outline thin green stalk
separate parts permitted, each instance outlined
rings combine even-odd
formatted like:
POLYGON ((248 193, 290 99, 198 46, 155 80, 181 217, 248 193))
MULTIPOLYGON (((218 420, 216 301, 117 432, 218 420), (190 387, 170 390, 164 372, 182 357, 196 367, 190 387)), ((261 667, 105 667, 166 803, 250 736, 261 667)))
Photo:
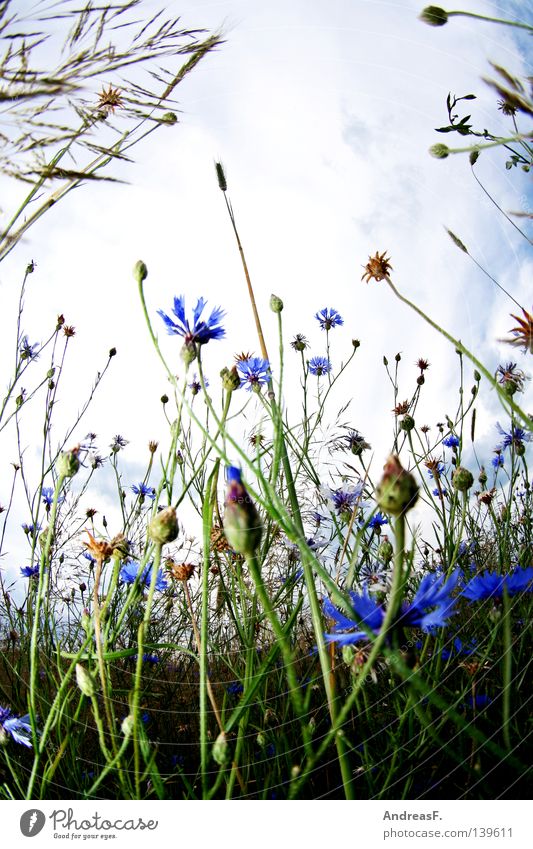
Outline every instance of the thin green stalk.
POLYGON ((507 588, 504 582, 503 591, 503 644, 504 648, 503 655, 503 717, 502 726, 504 743, 507 750, 511 750, 510 722, 511 708, 512 661, 512 640, 511 607, 507 588))
POLYGON ((446 14, 448 17, 457 16, 469 17, 474 19, 506 25, 525 29, 533 33, 533 26, 523 22, 499 18, 475 13, 461 10, 456 10, 454 11, 447 11, 446 14))
POLYGON ((383 277, 397 298, 412 309, 452 344, 474 364, 481 374, 483 374, 490 384, 497 392, 505 409, 509 407, 519 416, 522 425, 529 430, 533 430, 533 422, 530 418, 507 394, 494 377, 485 367, 460 341, 456 339, 433 320, 417 306, 411 301, 399 292, 388 275, 383 277))
POLYGON ((139 626, 138 633, 137 657, 132 698, 133 733, 134 755, 134 773, 136 798, 141 799, 141 792, 140 783, 141 779, 140 756, 139 707, 141 690, 144 646, 144 640, 149 627, 154 594, 161 560, 162 545, 156 542, 154 556, 151 571, 151 579, 143 619, 139 626))
POLYGON ((54 535, 55 523, 57 512, 59 496, 65 479, 65 475, 59 475, 56 484, 50 513, 47 537, 41 554, 38 585, 34 610, 30 646, 30 683, 29 702, 32 721, 32 727, 35 731, 37 715, 37 684, 39 661, 38 645, 41 607, 45 599, 49 582, 50 562, 50 551, 54 535))

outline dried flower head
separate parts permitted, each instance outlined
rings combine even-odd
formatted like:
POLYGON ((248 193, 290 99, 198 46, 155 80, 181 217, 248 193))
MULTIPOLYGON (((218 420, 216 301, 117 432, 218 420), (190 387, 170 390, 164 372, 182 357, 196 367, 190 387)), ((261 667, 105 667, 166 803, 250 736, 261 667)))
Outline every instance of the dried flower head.
POLYGON ((497 101, 497 108, 506 116, 514 116, 517 111, 517 107, 513 105, 504 99, 502 99, 497 101))
POLYGON ((84 530, 89 538, 89 542, 85 542, 84 544, 88 551, 95 560, 99 562, 103 562, 111 557, 113 553, 114 547, 108 540, 96 540, 88 530, 84 530))
POLYGON ((177 563, 169 558, 166 562, 167 569, 176 580, 183 581, 189 580, 193 574, 195 569, 197 568, 195 564, 187 563, 177 563))
POLYGON ((309 347, 309 342, 303 334, 297 333, 291 343, 290 343, 292 348, 297 351, 303 351, 309 347))
POLYGON ((429 362, 425 359, 424 358, 420 358, 416 361, 416 365, 420 370, 422 372, 428 369, 430 366, 429 362))
POLYGON ((225 536, 222 528, 218 524, 214 524, 211 530, 210 535, 211 547, 216 551, 221 552, 229 550, 230 548, 229 544, 225 536))
POLYGON ((254 354, 249 352, 245 352, 243 350, 240 354, 235 354, 234 359, 236 363, 243 362, 253 358, 254 354))
POLYGON ((96 107, 107 115, 114 112, 116 108, 123 108, 123 100, 121 94, 121 90, 110 85, 107 89, 103 87, 96 107))
POLYGON ((497 492, 494 486, 492 489, 480 492, 476 495, 479 502, 485 505, 489 506, 492 502, 497 492))
POLYGON ((392 268, 389 261, 390 258, 386 258, 386 250, 381 255, 377 251, 374 257, 369 257, 368 263, 364 266, 365 272, 360 280, 365 280, 369 283, 372 278, 378 282, 384 279, 392 268))
POLYGON ((404 415, 408 413, 410 405, 410 403, 407 399, 406 401, 400 403, 391 411, 397 416, 404 415))

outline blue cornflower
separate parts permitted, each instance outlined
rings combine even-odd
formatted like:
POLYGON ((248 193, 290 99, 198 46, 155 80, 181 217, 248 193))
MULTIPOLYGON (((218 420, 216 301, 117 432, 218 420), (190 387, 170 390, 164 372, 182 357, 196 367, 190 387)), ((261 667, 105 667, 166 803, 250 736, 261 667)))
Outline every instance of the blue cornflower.
POLYGON ((207 321, 201 321, 201 315, 206 304, 203 298, 199 298, 193 312, 192 328, 185 316, 185 296, 174 297, 173 315, 178 319, 177 324, 164 312, 158 309, 158 313, 166 324, 168 333, 182 336, 186 345, 197 344, 204 344, 213 339, 222 338, 225 334, 225 330, 220 326, 220 322, 226 313, 219 307, 213 309, 207 321))
POLYGON ((475 650, 477 641, 473 640, 468 644, 464 644, 459 637, 455 637, 452 642, 450 641, 446 644, 451 647, 442 649, 441 654, 442 659, 446 661, 453 655, 457 655, 470 656, 475 650))
POLYGON ((509 432, 507 432, 502 428, 498 421, 496 427, 498 431, 503 438, 501 443, 497 446, 497 450, 503 451, 505 448, 512 447, 520 453, 523 453, 524 447, 524 442, 529 442, 532 438, 533 434, 524 430, 524 429, 513 424, 509 432))
POLYGON ((28 536, 33 536, 41 531, 42 527, 41 523, 32 524, 23 523, 21 526, 24 532, 28 536))
MULTIPOLYGON (((447 624, 446 620, 455 613, 454 604, 451 594, 458 582, 460 571, 456 569, 446 581, 444 575, 428 574, 424 576, 411 603, 404 601, 397 616, 395 624, 405 627, 415 627, 429 633, 437 627, 443 627, 447 624)), ((337 642, 344 646, 369 639, 367 631, 355 630, 363 624, 375 634, 379 633, 386 614, 385 608, 373 598, 365 586, 362 595, 351 591, 349 595, 354 615, 352 620, 336 608, 328 598, 324 599, 323 608, 325 615, 336 622, 332 634, 325 634, 326 642, 337 642)))
POLYGON ((447 490, 443 488, 442 487, 440 493, 438 488, 436 488, 432 490, 433 495, 436 497, 440 497, 441 494, 444 497, 448 496, 447 495, 447 490))
POLYGON ((444 439, 443 438, 442 444, 447 447, 451 448, 455 448, 459 446, 459 442, 460 442, 459 438, 455 435, 452 434, 444 439))
MULTIPOLYGON (((195 372, 192 382, 188 385, 191 390, 191 394, 194 396, 198 394, 202 390, 202 386, 201 382, 197 379, 197 375, 195 372)), ((209 381, 204 378, 204 383, 205 387, 209 387, 209 381)))
POLYGON ((494 572, 486 571, 472 578, 466 585, 461 594, 472 602, 490 598, 494 599, 501 598, 505 588, 509 597, 521 592, 533 592, 533 567, 521 568, 517 566, 512 572, 502 576, 494 572))
POLYGON ((382 526, 388 524, 388 519, 380 512, 376 512, 372 517, 368 523, 368 527, 372 529, 380 528, 382 526))
POLYGON ((499 468, 503 467, 504 463, 504 458, 503 454, 498 453, 495 457, 492 458, 492 465, 495 470, 499 469, 499 468))
POLYGON ((236 365, 237 369, 240 373, 241 387, 246 386, 248 391, 254 390, 258 391, 261 386, 266 384, 271 376, 270 366, 269 361, 258 357, 252 357, 247 359, 238 361, 236 365))
POLYGON ((138 484, 131 486, 131 490, 142 500, 147 497, 153 501, 155 499, 156 495, 155 489, 146 485, 146 484, 142 482, 138 484))
POLYGON ((467 700, 464 706, 473 709, 471 708, 483 709, 487 707, 491 704, 493 700, 489 695, 485 694, 478 694, 473 698, 471 694, 467 699, 467 700))
POLYGON ((29 342, 28 336, 24 336, 21 342, 19 350, 21 360, 37 359, 38 357, 37 349, 40 346, 36 343, 32 345, 29 342))
POLYGON ((344 321, 338 311, 332 308, 325 308, 315 314, 315 318, 320 322, 321 329, 329 331, 331 329, 337 326, 343 325, 344 321))
POLYGON ((239 681, 235 681, 226 686, 226 690, 228 694, 234 696, 238 695, 242 693, 244 689, 243 685, 239 681))
POLYGON ((16 717, 9 708, 0 707, 0 745, 7 740, 8 734, 15 742, 32 749, 32 744, 30 739, 31 733, 31 727, 29 723, 29 715, 25 715, 21 717, 16 717))
POLYGON ((389 577, 389 571, 387 566, 378 561, 364 563, 361 567, 358 574, 358 581, 366 589, 371 592, 375 592, 386 591, 389 577))
POLYGON ((363 491, 363 484, 359 483, 355 486, 351 486, 347 485, 335 490, 330 489, 327 494, 332 503, 334 509, 338 515, 342 517, 347 514, 351 514, 356 503, 361 496, 363 491))
MULTIPOLYGON (((120 578, 123 583, 133 584, 138 577, 140 565, 132 560, 128 560, 122 567, 120 571, 120 578)), ((147 564, 142 571, 139 578, 140 585, 149 586, 151 582, 152 572, 152 564, 147 564)), ((168 585, 163 573, 162 569, 159 569, 155 586, 156 590, 161 591, 165 590, 168 585)))
MULTIPOLYGON (((52 505, 54 496, 54 489, 51 487, 43 487, 41 494, 42 500, 45 506, 49 508, 52 505)), ((62 503, 65 499, 65 496, 59 495, 57 501, 58 504, 62 503)))
POLYGON ((23 577, 30 578, 38 576, 40 569, 39 565, 34 566, 26 566, 20 568, 20 572, 23 577))
POLYGON ((311 359, 308 363, 308 368, 310 373, 315 376, 320 377, 327 374, 331 371, 332 367, 331 363, 328 358, 321 356, 316 356, 311 359))

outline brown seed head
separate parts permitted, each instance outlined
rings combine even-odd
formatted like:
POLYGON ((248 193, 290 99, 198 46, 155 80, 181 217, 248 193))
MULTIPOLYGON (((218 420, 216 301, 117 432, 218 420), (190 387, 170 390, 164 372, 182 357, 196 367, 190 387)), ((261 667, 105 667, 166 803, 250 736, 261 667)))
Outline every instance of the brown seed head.
POLYGON ((381 255, 377 251, 374 257, 369 257, 368 263, 364 267, 365 271, 361 279, 368 283, 372 278, 378 282, 384 279, 392 269, 389 260, 386 256, 386 250, 381 255))

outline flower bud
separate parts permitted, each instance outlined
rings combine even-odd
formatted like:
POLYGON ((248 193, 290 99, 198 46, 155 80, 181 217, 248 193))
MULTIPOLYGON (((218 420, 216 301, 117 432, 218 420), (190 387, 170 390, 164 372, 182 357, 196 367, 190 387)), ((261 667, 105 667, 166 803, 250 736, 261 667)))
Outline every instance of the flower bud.
POLYGON ((347 666, 351 666, 355 656, 355 648, 351 645, 344 645, 342 648, 342 655, 343 661, 347 666))
POLYGON ((377 504, 380 509, 393 515, 401 515, 413 507, 418 497, 419 488, 412 474, 404 470, 397 455, 390 455, 384 467, 384 473, 376 491, 377 504))
POLYGON ((440 143, 438 143, 429 148, 429 152, 432 156, 439 159, 443 159, 448 157, 449 153, 449 149, 447 145, 440 143))
POLYGON ((194 342, 184 342, 180 352, 180 356, 185 365, 188 366, 197 358, 196 346, 194 342))
POLYGON ((61 477, 73 477, 78 472, 80 464, 78 455, 80 448, 78 446, 67 452, 62 452, 57 460, 56 467, 57 474, 61 477))
POLYGON ((473 486, 474 479, 472 473, 466 468, 459 466, 454 472, 452 478, 452 483, 455 489, 460 492, 465 492, 473 486))
POLYGON ((352 345, 355 350, 357 350, 360 346, 360 340, 356 339, 352 339, 352 345))
POLYGON ((220 732, 213 746, 212 753, 214 761, 221 766, 226 765, 230 759, 230 754, 229 747, 225 732, 220 732))
POLYGON ((423 22, 431 26, 444 26, 448 21, 448 13, 440 7, 434 6, 428 6, 422 10, 418 18, 423 22))
POLYGON ((401 429, 407 432, 411 431, 415 426, 415 421, 413 417, 409 415, 405 415, 400 424, 401 429))
POLYGON ((168 506, 157 513, 149 523, 148 530, 150 538, 156 543, 161 545, 174 541, 178 535, 179 530, 176 512, 172 506, 168 506))
POLYGON ((388 563, 392 560, 394 552, 393 547, 389 540, 387 536, 385 536, 377 549, 377 554, 379 559, 381 559, 384 563, 388 563))
POLYGON ((259 747, 263 749, 267 744, 267 739, 266 735, 262 732, 258 732, 256 739, 256 742, 259 747))
POLYGON ((136 262, 133 270, 134 276, 138 284, 142 284, 147 277, 148 273, 147 267, 143 261, 140 260, 136 262))
POLYGON ((93 676, 80 664, 76 664, 76 679, 79 688, 84 695, 90 698, 94 697, 96 694, 96 685, 93 676))
POLYGON ((261 540, 262 528, 257 511, 241 480, 241 473, 238 468, 231 466, 227 471, 228 487, 225 502, 225 511, 223 521, 225 535, 230 545, 236 553, 248 556, 253 555, 259 546, 261 540))
POLYGON ((488 477, 486 473, 485 468, 482 466, 478 476, 478 480, 481 485, 483 486, 487 483, 488 477))
POLYGON ((121 726, 121 731, 124 737, 130 737, 133 731, 134 725, 134 716, 130 714, 123 719, 121 726))
POLYGON ((270 298, 270 309, 275 313, 280 313, 283 309, 283 301, 276 295, 272 294, 270 298))
POLYGON ((178 119, 176 114, 170 111, 163 114, 160 120, 162 124, 163 123, 170 125, 177 123, 178 119))
POLYGON ((221 370, 220 375, 222 379, 222 385, 225 390, 231 392, 239 388, 240 386, 240 378, 238 374, 236 366, 233 366, 230 370, 226 367, 221 370))

